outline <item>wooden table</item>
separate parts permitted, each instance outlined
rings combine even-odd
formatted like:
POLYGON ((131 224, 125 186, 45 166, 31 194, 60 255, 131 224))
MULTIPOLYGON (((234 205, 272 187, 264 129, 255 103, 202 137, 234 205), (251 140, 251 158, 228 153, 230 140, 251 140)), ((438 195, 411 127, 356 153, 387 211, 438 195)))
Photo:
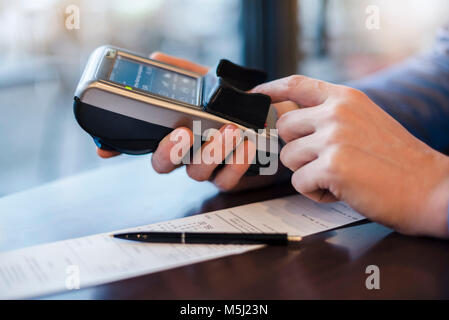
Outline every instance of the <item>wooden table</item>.
MULTIPOLYGON (((316 299, 371 299, 412 298, 449 298, 449 242, 431 239, 402 236, 376 223, 367 223, 309 237, 299 248, 269 247, 243 254, 231 256, 108 284, 46 297, 52 299, 316 299), (365 272, 367 265, 377 265, 380 270, 380 290, 368 290, 365 286, 365 281, 368 276, 365 272)), ((45 209, 34 215, 30 213, 24 217, 18 217, 16 212, 4 212, 0 213, 1 238, 12 241, 0 241, 0 249, 5 250, 110 230, 136 225, 160 221, 162 213, 168 219, 279 197, 295 192, 289 185, 277 186, 234 194, 222 194, 215 192, 209 183, 192 183, 184 173, 179 173, 176 178, 178 189, 187 186, 184 193, 173 195, 173 201, 190 201, 188 208, 173 210, 173 203, 159 204, 151 216, 142 217, 129 212, 125 215, 114 216, 107 220, 103 214, 93 215, 87 210, 81 212, 69 211, 57 216, 51 215, 46 216, 45 209), (66 223, 70 226, 63 228, 59 227, 66 223)), ((152 185, 160 184, 161 192, 168 192, 170 186, 166 184, 167 176, 157 175, 147 166, 152 185)), ((157 201, 160 193, 149 193, 147 199, 157 201)))

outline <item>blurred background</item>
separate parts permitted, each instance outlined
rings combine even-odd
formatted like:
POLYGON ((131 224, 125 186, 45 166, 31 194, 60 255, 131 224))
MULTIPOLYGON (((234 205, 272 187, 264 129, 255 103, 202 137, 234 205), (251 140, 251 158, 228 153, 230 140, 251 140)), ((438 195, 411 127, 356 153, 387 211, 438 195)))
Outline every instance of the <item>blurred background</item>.
POLYGON ((267 70, 271 79, 295 73, 299 73, 333 82, 341 82, 357 79, 402 60, 409 56, 430 49, 437 28, 449 20, 449 0, 369 0, 191 0, 187 1, 179 0, 73 0, 69 1, 47 0, 0 1, 0 196, 27 189, 49 181, 97 167, 129 160, 129 155, 106 160, 98 159, 92 139, 79 128, 73 117, 72 108, 73 93, 89 54, 96 47, 103 44, 112 44, 145 55, 157 50, 189 59, 207 65, 214 65, 220 58, 225 57, 235 62, 267 70), (373 24, 372 15, 378 13, 378 24, 373 24), (80 19, 73 18, 78 12, 80 19))

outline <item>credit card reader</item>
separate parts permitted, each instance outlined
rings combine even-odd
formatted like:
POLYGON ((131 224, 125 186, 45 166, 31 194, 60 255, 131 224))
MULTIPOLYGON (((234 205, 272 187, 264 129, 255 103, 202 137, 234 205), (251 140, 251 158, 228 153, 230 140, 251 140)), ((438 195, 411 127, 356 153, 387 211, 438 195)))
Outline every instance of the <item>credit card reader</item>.
MULTIPOLYGON (((74 100, 74 111, 75 117, 81 127, 90 134, 99 148, 135 155, 153 152, 164 137, 177 127, 183 126, 193 129, 193 122, 199 120, 203 131, 210 128, 220 129, 224 124, 232 123, 241 129, 253 135, 256 140, 258 152, 279 154, 278 137, 273 132, 277 118, 276 111, 272 105, 270 97, 262 94, 255 94, 246 92, 266 80, 266 74, 262 71, 241 67, 227 60, 222 60, 204 76, 178 67, 137 55, 125 50, 110 46, 103 46, 96 49, 89 58, 82 76, 76 89, 74 100)), ((252 166, 253 171, 258 166, 252 166)))

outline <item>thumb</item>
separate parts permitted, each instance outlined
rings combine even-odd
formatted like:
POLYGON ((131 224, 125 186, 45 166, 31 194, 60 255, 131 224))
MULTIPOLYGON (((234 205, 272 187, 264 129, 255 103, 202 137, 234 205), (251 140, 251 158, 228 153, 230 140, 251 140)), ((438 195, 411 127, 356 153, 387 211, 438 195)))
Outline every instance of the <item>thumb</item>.
POLYGON ((330 95, 335 85, 326 82, 300 75, 293 75, 288 77, 283 78, 262 84, 254 88, 249 92, 254 93, 260 93, 268 95, 271 97, 273 103, 287 101, 292 101, 303 107, 312 107, 324 103, 330 95))

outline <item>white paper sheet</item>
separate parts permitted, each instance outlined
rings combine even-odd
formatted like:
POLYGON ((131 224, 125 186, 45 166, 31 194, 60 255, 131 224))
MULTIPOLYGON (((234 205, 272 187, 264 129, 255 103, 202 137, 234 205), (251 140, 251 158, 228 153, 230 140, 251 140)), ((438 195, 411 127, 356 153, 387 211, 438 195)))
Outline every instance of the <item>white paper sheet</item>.
MULTIPOLYGON (((236 254, 262 247, 258 245, 196 245, 139 243, 109 237, 112 232, 85 237, 67 240, 6 252, 0 253, 0 299, 7 299, 35 297, 81 287, 85 287, 123 279, 229 255, 236 254)), ((286 232, 291 234, 304 236, 357 221, 364 218, 344 203, 324 204, 317 204, 299 195, 245 205, 126 230, 214 231, 219 232, 286 232)))

